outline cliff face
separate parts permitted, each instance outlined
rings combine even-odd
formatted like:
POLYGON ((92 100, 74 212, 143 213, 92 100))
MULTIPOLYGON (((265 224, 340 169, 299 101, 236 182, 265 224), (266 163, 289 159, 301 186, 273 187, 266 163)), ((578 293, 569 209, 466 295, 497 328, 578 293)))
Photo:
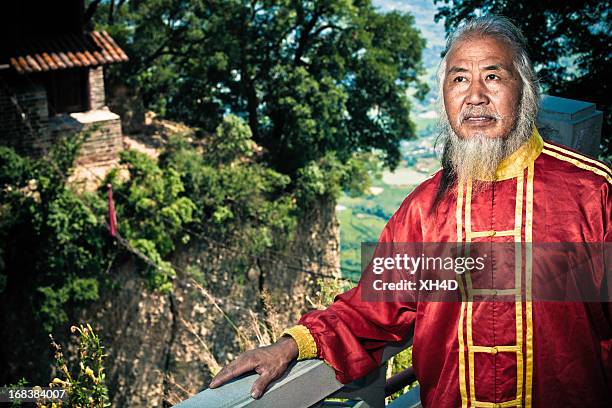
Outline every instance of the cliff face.
MULTIPOLYGON (((333 199, 321 200, 309 210, 299 222, 296 235, 285 254, 271 254, 238 267, 232 262, 235 256, 229 248, 213 248, 204 243, 195 242, 177 252, 174 263, 180 267, 171 294, 152 293, 144 287, 137 266, 131 261, 116 270, 117 290, 103 295, 102 299, 80 314, 80 319, 91 323, 103 340, 108 356, 106 364, 107 380, 113 407, 160 407, 172 405, 206 387, 214 371, 237 355, 240 351, 270 340, 287 326, 294 324, 304 312, 312 308, 312 301, 318 288, 316 281, 320 275, 333 275, 339 272, 339 226, 335 216, 333 199)), ((231 247, 240 243, 229 243, 231 247)))

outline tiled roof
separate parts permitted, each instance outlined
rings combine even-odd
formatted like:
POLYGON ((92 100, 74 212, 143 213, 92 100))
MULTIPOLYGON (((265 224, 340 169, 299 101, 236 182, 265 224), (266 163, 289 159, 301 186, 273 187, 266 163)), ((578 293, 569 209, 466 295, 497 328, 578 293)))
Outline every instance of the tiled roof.
POLYGON ((20 74, 63 69, 77 67, 83 67, 103 65, 118 62, 128 61, 128 57, 125 53, 105 31, 96 31, 92 32, 86 32, 80 35, 74 34, 67 34, 60 36, 20 42, 9 60, 10 65, 20 74))

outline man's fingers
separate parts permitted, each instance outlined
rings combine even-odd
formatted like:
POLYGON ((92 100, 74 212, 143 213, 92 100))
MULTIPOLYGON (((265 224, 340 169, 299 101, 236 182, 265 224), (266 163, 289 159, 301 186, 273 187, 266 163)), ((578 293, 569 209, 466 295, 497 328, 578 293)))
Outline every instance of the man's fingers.
POLYGON ((268 386, 275 378, 275 376, 269 372, 265 372, 260 375, 253 385, 251 392, 251 396, 255 399, 258 399, 264 392, 268 386))
POLYGON ((214 377, 209 385, 210 388, 215 388, 222 385, 228 381, 240 375, 252 370, 257 366, 253 358, 239 358, 226 366, 214 377))

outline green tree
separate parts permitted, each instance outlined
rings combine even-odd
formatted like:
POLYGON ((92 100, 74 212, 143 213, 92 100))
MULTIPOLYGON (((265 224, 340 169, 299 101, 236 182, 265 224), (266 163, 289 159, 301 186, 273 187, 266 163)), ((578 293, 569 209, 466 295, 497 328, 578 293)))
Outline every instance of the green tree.
MULTIPOLYGON (((78 314, 83 306, 117 287, 115 267, 123 264, 128 255, 141 262, 137 269, 150 290, 171 291, 175 270, 170 262, 177 249, 194 237, 213 251, 219 247, 236 250, 236 255, 225 261, 224 267, 239 283, 255 257, 265 255, 268 250, 282 251, 292 235, 296 221, 295 196, 285 190, 291 179, 254 160, 260 149, 253 143, 248 125, 236 116, 227 115, 214 133, 193 144, 185 135, 175 135, 162 151, 157 161, 141 153, 130 150, 122 152, 122 169, 110 172, 105 181, 112 183, 117 214, 119 238, 111 238, 107 226, 108 212, 106 182, 95 192, 78 192, 67 181, 72 173, 73 162, 80 143, 69 138, 59 140, 46 157, 37 159, 20 156, 13 149, 0 146, 0 322, 1 351, 11 363, 12 369, 0 372, 0 382, 14 382, 21 371, 45 358, 40 346, 45 332, 61 330, 61 325, 78 314)), ((40 381, 46 370, 37 369, 29 380, 40 381)))
MULTIPOLYGON (((67 318, 65 308, 98 298, 99 288, 96 277, 103 272, 113 258, 113 247, 103 222, 92 212, 92 208, 104 208, 104 200, 90 194, 79 197, 65 185, 65 180, 69 177, 74 156, 79 146, 79 142, 60 141, 45 159, 36 160, 20 156, 8 147, 0 147, 0 250, 0 291, 2 298, 0 309, 25 300, 31 303, 34 312, 41 320, 46 331, 58 323, 65 322, 67 318)), ((2 315, 9 321, 14 318, 12 313, 2 315)))
POLYGON ((255 142, 264 148, 264 159, 276 169, 291 176, 297 175, 300 169, 333 153, 341 163, 347 163, 355 152, 381 149, 386 165, 395 166, 400 159, 399 140, 414 136, 414 126, 409 117, 410 106, 407 89, 414 86, 422 96, 427 87, 417 79, 421 70, 421 54, 425 45, 411 15, 395 12, 383 14, 376 11, 369 0, 273 1, 232 1, 218 2, 163 0, 140 1, 100 3, 94 17, 98 26, 107 29, 127 51, 132 61, 114 67, 109 74, 110 82, 126 81, 142 93, 145 105, 170 117, 212 133, 228 112, 244 118, 251 130, 255 142))
POLYGON ((610 97, 610 81, 607 80, 612 72, 612 61, 610 51, 612 32, 610 28, 611 2, 598 0, 574 0, 566 1, 544 0, 535 2, 524 0, 513 1, 497 0, 434 0, 434 3, 442 3, 436 16, 436 22, 444 18, 446 31, 449 32, 458 26, 462 20, 482 14, 494 13, 509 17, 523 32, 528 39, 531 56, 538 72, 539 78, 547 93, 560 96, 594 102, 605 112, 605 122, 603 132, 605 155, 612 155, 612 140, 609 136, 612 128, 612 105, 610 97))

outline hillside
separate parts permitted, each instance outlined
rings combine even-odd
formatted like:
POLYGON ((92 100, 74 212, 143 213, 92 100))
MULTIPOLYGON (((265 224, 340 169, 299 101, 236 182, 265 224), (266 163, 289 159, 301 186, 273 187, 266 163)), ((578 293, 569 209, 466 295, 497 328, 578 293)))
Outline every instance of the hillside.
POLYGON ((437 118, 435 107, 437 95, 436 88, 436 72, 445 39, 443 23, 435 23, 433 19, 436 9, 432 1, 407 0, 403 1, 377 0, 373 3, 383 11, 397 10, 411 13, 415 18, 415 23, 428 43, 423 54, 423 64, 426 72, 421 78, 429 85, 430 91, 422 102, 412 97, 412 118, 416 126, 418 138, 402 142, 402 161, 394 172, 385 171, 382 178, 376 181, 368 194, 355 198, 344 195, 339 199, 336 212, 340 225, 340 243, 342 272, 345 277, 354 280, 358 280, 360 267, 360 247, 362 242, 376 241, 386 222, 397 209, 405 197, 421 182, 439 167, 439 163, 434 152, 435 126, 437 118))

